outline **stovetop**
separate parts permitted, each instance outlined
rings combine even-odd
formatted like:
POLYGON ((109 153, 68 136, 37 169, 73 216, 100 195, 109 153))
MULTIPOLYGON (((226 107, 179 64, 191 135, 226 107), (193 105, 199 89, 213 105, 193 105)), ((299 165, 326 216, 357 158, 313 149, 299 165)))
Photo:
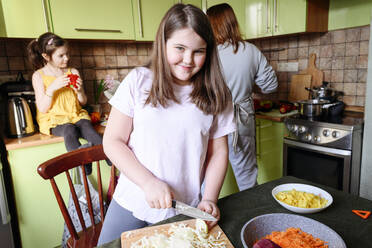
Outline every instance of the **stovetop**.
POLYGON ((285 138, 297 141, 334 148, 346 149, 350 150, 352 146, 353 138, 361 136, 364 120, 363 116, 357 115, 343 115, 325 118, 305 118, 299 115, 295 115, 285 119, 284 122, 288 131, 288 136, 285 138))

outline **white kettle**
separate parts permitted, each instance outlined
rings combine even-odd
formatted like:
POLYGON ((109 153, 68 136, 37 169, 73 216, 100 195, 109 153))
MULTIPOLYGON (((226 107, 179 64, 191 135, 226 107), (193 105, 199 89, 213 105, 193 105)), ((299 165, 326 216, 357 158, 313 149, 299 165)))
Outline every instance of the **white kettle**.
POLYGON ((19 138, 31 135, 35 133, 35 127, 33 121, 32 114, 29 106, 27 102, 24 98, 20 97, 12 97, 8 99, 8 136, 12 138, 19 138))

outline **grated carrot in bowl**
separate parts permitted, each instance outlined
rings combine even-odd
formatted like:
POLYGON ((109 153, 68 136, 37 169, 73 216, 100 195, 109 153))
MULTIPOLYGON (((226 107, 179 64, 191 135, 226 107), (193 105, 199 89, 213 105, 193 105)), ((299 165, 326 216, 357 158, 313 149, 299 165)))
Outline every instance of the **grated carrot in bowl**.
POLYGON ((302 231, 300 228, 295 228, 291 227, 286 229, 286 231, 275 231, 265 237, 267 239, 269 239, 278 245, 282 248, 328 248, 327 242, 323 241, 322 240, 318 238, 314 238, 312 235, 302 231))

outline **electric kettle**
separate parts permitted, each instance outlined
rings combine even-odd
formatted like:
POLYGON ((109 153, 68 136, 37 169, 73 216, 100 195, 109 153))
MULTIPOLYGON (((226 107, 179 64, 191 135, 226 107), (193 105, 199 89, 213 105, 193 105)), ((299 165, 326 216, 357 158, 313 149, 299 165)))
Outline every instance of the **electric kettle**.
POLYGON ((19 138, 31 135, 35 133, 35 127, 33 121, 32 114, 29 106, 27 102, 24 98, 20 97, 12 97, 8 99, 8 127, 7 129, 8 133, 8 137, 15 138, 19 138))

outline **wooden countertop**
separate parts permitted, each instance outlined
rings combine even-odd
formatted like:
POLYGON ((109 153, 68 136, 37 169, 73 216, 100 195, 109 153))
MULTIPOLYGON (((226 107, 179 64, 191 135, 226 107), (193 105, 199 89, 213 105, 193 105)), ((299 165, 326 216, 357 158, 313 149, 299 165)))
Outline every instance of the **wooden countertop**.
MULTIPOLYGON (((40 133, 36 133, 36 134, 21 138, 6 138, 4 139, 6 148, 8 150, 12 150, 30 147, 49 144, 57 143, 65 141, 63 137, 62 137, 50 135, 45 135, 40 133)), ((95 125, 97 126, 94 126, 98 133, 103 134, 105 129, 106 128, 100 125, 95 125)))

